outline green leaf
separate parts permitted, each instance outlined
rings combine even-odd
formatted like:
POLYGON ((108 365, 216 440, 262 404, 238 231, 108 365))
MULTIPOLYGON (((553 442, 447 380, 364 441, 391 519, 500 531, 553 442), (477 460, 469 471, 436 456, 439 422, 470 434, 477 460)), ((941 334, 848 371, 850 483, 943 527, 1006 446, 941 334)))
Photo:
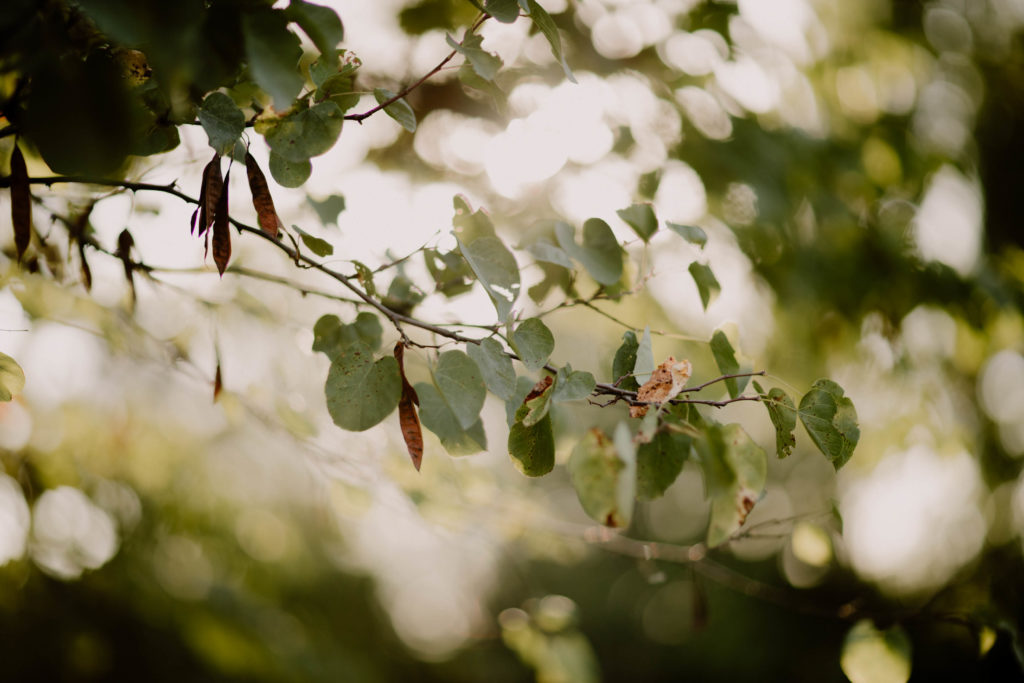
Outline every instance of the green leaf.
POLYGON ((639 388, 639 384, 632 375, 634 369, 636 365, 639 346, 635 333, 632 331, 628 331, 623 334, 623 341, 614 357, 612 367, 612 376, 618 387, 626 390, 635 391, 639 388))
POLYGON ((529 318, 518 325, 513 332, 510 341, 512 346, 519 358, 530 371, 537 371, 546 364, 554 348, 554 337, 545 324, 538 318, 529 318))
POLYGON ((291 0, 289 5, 285 10, 286 16, 292 21, 296 22, 317 47, 321 54, 331 54, 344 37, 343 25, 336 12, 331 8, 298 0, 291 0))
POLYGON ((360 93, 354 91, 354 79, 351 73, 339 73, 330 76, 317 87, 316 97, 317 101, 329 100, 337 104, 341 111, 345 112, 357 105, 361 97, 360 93))
MULTIPOLYGON (((404 99, 399 99, 384 107, 385 113, 400 124, 404 128, 411 133, 416 131, 417 125, 415 113, 404 99)), ((373 92, 375 98, 379 105, 394 98, 396 94, 389 90, 381 88, 375 88, 373 92)))
POLYGON ((288 161, 271 149, 269 157, 269 169, 276 182, 286 188, 297 188, 304 184, 311 174, 312 166, 308 158, 297 162, 288 161))
POLYGON ((588 397, 596 386, 596 380, 590 372, 582 371, 573 371, 570 364, 558 369, 552 394, 552 402, 559 402, 580 400, 588 397))
POLYGON ((584 223, 582 247, 575 242, 575 231, 573 227, 560 221, 555 224, 555 234, 560 246, 572 258, 581 264, 595 281, 603 285, 615 285, 621 277, 623 270, 623 252, 608 224, 601 219, 591 218, 584 223))
POLYGON ((500 58, 483 50, 481 46, 483 38, 478 35, 470 34, 465 36, 461 44, 454 39, 451 35, 447 33, 446 38, 448 45, 465 58, 479 76, 488 81, 492 81, 503 64, 500 58))
POLYGON ((325 387, 328 410, 335 424, 343 429, 351 431, 364 431, 378 424, 397 407, 402 392, 402 384, 397 361, 393 356, 388 355, 374 361, 373 351, 362 342, 346 345, 332 360, 325 387))
MULTIPOLYGON (((735 356, 735 352, 725 333, 721 330, 716 330, 710 342, 710 348, 721 375, 733 375, 740 372, 740 366, 735 356)), ((745 388, 749 378, 732 378, 725 380, 726 387, 731 398, 735 398, 740 395, 745 388)))
POLYGON ((530 0, 518 0, 518 2, 523 11, 526 15, 530 15, 530 0))
POLYGON ((337 221, 339 214, 345 210, 346 206, 344 196, 340 195, 331 195, 322 200, 317 200, 307 196, 307 201, 315 210, 322 224, 326 226, 331 225, 337 226, 337 221))
POLYGON ((505 353, 500 343, 492 338, 482 339, 479 344, 467 344, 467 352, 480 369, 488 389, 497 396, 505 400, 511 399, 515 390, 516 382, 516 374, 511 360, 505 353))
POLYGON ((898 624, 883 631, 876 628, 870 619, 861 619, 851 628, 844 640, 840 657, 840 664, 843 672, 852 683, 906 683, 910 678, 912 668, 911 643, 904 629, 898 624))
POLYGON ((423 300, 424 294, 416 288, 410 279, 402 274, 398 274, 391 281, 386 295, 382 301, 384 305, 401 314, 406 315, 410 314, 416 305, 423 300))
POLYGON ((524 425, 523 420, 529 412, 529 407, 524 404, 517 409, 514 423, 510 428, 508 440, 508 450, 515 466, 524 475, 533 477, 545 475, 553 469, 555 457, 554 440, 550 415, 545 415, 537 423, 530 426, 524 425))
POLYGON ((281 110, 287 109, 302 89, 303 80, 297 68, 302 53, 298 37, 287 29, 288 21, 283 11, 265 9, 242 13, 241 23, 245 42, 246 60, 253 78, 259 86, 273 98, 275 107, 281 110))
POLYGON ((323 53, 314 61, 309 65, 309 76, 314 85, 318 88, 329 78, 339 73, 339 69, 340 63, 339 56, 342 51, 337 50, 333 50, 329 52, 323 53))
POLYGON ((485 11, 498 21, 502 23, 514 23, 518 17, 520 12, 520 8, 517 0, 487 0, 484 5, 485 11))
POLYGON ((855 407, 839 385, 829 379, 819 379, 812 385, 812 389, 801 399, 799 407, 800 419, 817 447, 829 460, 837 471, 850 460, 860 436, 855 407))
POLYGON ((504 321, 508 318, 521 287, 519 270, 513 255, 498 237, 480 237, 467 245, 456 231, 456 236, 463 256, 493 302, 500 320, 504 321))
POLYGON ((765 486, 767 466, 764 452, 738 424, 723 425, 713 424, 708 427, 705 439, 697 440, 694 444, 701 456, 701 462, 711 503, 711 509, 707 541, 708 547, 715 547, 727 541, 741 527, 750 511, 761 496, 765 486))
POLYGON ((573 267, 570 259, 564 250, 545 239, 541 239, 529 245, 526 249, 536 260, 557 265, 569 269, 573 267))
POLYGON ((676 223, 667 222, 666 225, 669 229, 675 232, 689 242, 703 248, 707 241, 707 236, 704 230, 697 226, 676 224, 676 223))
POLYGON ((373 273, 368 266, 357 260, 353 260, 352 263, 355 270, 358 281, 368 295, 372 297, 377 297, 377 292, 373 277, 373 273))
POLYGON ((332 148, 341 132, 344 120, 343 111, 333 102, 328 100, 285 116, 257 121, 256 132, 263 134, 272 151, 288 161, 295 163, 308 161, 308 159, 325 153, 332 148))
POLYGON ((696 262, 692 262, 688 269, 697 287, 702 303, 703 308, 706 310, 708 306, 717 296, 720 291, 721 287, 709 266, 696 262))
POLYGON ((323 239, 314 236, 308 233, 297 226, 293 224, 292 228, 297 231, 303 243, 316 255, 322 257, 333 255, 333 245, 329 242, 323 239))
MULTIPOLYGON (((642 500, 653 500, 662 496, 671 484, 676 480, 689 456, 691 445, 691 438, 686 435, 667 430, 655 433, 650 442, 641 444, 637 451, 637 497, 642 500)), ((647 415, 655 415, 654 410, 647 415)))
MULTIPOLYGON (((534 0, 528 0, 527 4, 529 8, 528 12, 535 25, 548 41, 553 55, 562 67, 567 79, 572 82, 577 83, 565 59, 562 49, 560 36, 557 27, 549 14, 534 0)), ((520 5, 525 4, 520 1, 520 5)))
POLYGON ((795 437, 793 433, 796 427, 796 408, 794 402, 782 389, 772 388, 766 395, 759 383, 755 381, 752 385, 761 397, 763 404, 768 411, 770 419, 776 431, 776 442, 777 454, 780 459, 790 455, 795 445, 795 437))
POLYGON ((245 116, 231 98, 226 94, 219 92, 212 92, 205 98, 198 112, 198 118, 208 137, 210 145, 221 156, 229 154, 237 141, 245 130, 245 116))
POLYGON ((523 405, 527 408, 527 412, 520 418, 524 427, 531 427, 539 422, 547 416, 549 412, 554 385, 550 384, 538 395, 531 398, 528 396, 523 405))
POLYGON ((414 388, 419 400, 419 415, 422 425, 437 436, 448 453, 452 455, 468 455, 484 450, 487 446, 486 437, 482 423, 479 419, 467 429, 463 429, 459 422, 437 389, 433 384, 420 382, 414 388))
POLYGON ((25 384, 25 377, 23 369, 20 366, 12 357, 4 353, 0 353, 0 401, 4 402, 12 400, 13 396, 22 392, 25 384))
POLYGON ((314 335, 313 350, 323 352, 332 359, 339 355, 344 348, 352 344, 359 343, 373 351, 378 350, 381 344, 383 331, 379 320, 376 315, 368 312, 363 312, 358 314, 354 322, 350 324, 343 324, 336 315, 328 314, 321 317, 315 324, 313 330, 314 335))
POLYGON ((481 208, 474 212, 466 198, 462 195, 454 195, 453 200, 454 217, 452 221, 456 237, 463 243, 471 243, 482 237, 498 237, 493 224, 486 212, 481 208))
POLYGON ((434 380, 445 401, 463 429, 467 429, 477 422, 486 397, 486 388, 478 366, 466 353, 458 350, 450 350, 439 355, 437 366, 434 372, 434 380))
POLYGON ((584 511, 592 518, 609 527, 624 527, 629 525, 632 514, 635 491, 635 470, 630 461, 635 465, 635 453, 628 428, 624 422, 617 425, 614 439, 610 439, 599 429, 591 429, 573 450, 567 467, 570 478, 584 511))
POLYGON ((658 230, 658 223, 652 205, 646 204, 635 204, 625 209, 618 210, 617 215, 625 222, 632 227, 637 234, 645 243, 650 241, 651 236, 658 230))
POLYGON ((450 298, 469 291, 472 287, 473 273, 467 262, 457 250, 443 253, 434 248, 425 248, 423 252, 425 262, 428 270, 435 281, 436 291, 450 298))
POLYGON ((649 326, 646 326, 636 352, 636 360, 632 372, 637 384, 642 385, 648 381, 655 368, 650 331, 649 326))
POLYGON ((534 381, 528 377, 524 376, 517 376, 516 383, 511 398, 505 401, 505 408, 507 421, 507 425, 511 428, 516 421, 516 414, 535 385, 534 381))

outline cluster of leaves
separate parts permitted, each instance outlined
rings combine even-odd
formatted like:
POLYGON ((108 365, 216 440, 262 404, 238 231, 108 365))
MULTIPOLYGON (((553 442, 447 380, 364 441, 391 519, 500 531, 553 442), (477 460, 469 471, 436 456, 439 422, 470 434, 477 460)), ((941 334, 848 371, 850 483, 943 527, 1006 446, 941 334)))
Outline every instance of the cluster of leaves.
MULTIPOLYGON (((476 281, 492 300, 499 323, 491 335, 477 340, 450 333, 445 335, 461 347, 440 352, 429 362, 431 381, 408 384, 399 353, 378 355, 383 344, 383 328, 377 315, 363 311, 350 324, 329 313, 315 324, 313 350, 325 353, 331 361, 325 387, 328 410, 337 426, 359 432, 383 422, 397 408, 413 463, 419 468, 424 449, 418 419, 451 455, 472 454, 489 446, 480 414, 488 392, 504 402, 508 428, 507 449, 515 468, 529 477, 543 476, 554 469, 557 454, 551 412, 561 403, 588 401, 604 408, 615 401, 644 408, 642 420, 623 416, 610 435, 596 427, 586 431, 568 458, 568 472, 585 511, 596 520, 611 527, 629 526, 635 499, 659 498, 673 482, 690 456, 702 467, 712 505, 708 544, 723 544, 737 531, 765 490, 767 461, 765 453, 738 424, 721 424, 697 410, 698 403, 720 406, 738 400, 761 400, 777 433, 777 453, 780 458, 792 453, 798 416, 812 440, 837 470, 849 460, 859 438, 855 407, 839 385, 828 379, 818 380, 797 405, 780 387, 766 391, 755 381, 755 395, 744 395, 750 372, 742 372, 733 347, 722 330, 716 331, 709 343, 721 377, 690 389, 679 388, 659 400, 645 400, 644 388, 658 382, 650 331, 627 331, 609 366, 611 382, 598 382, 592 373, 551 364, 556 338, 540 317, 517 318, 515 306, 522 286, 516 256, 502 241, 488 215, 457 195, 453 223, 458 249, 444 254, 426 249, 425 256, 437 292, 451 296, 451 282, 458 281, 460 294, 476 281), (730 398, 721 402, 691 397, 698 391, 723 382, 730 398)), ((541 262, 556 266, 573 282, 587 272, 602 293, 621 286, 626 253, 603 220, 585 221, 582 244, 577 243, 573 227, 561 221, 552 227, 557 245, 544 235, 522 249, 541 262)), ((658 230, 658 221, 650 205, 635 205, 620 212, 646 244, 658 230)), ((704 234, 670 225, 672 231, 703 245, 704 234)))

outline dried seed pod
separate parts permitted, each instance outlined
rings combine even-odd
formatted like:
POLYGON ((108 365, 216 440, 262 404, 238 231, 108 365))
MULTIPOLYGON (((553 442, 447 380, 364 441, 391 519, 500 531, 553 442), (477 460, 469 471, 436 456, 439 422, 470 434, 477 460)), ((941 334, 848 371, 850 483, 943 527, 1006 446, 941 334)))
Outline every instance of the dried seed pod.
POLYGON ((228 205, 228 188, 229 170, 223 181, 222 191, 220 192, 213 216, 212 245, 213 258, 221 277, 227 267, 231 252, 228 205))
POLYGON ((213 158, 204 169, 199 202, 199 214, 198 235, 202 236, 214 222, 222 192, 226 192, 225 183, 221 176, 220 157, 215 154, 213 158))
POLYGON ((264 174, 251 154, 247 152, 245 157, 248 180, 254 207, 257 213, 259 226, 264 233, 276 238, 281 225, 280 219, 276 211, 266 178, 264 174))
POLYGON ((12 219, 17 256, 20 261, 30 242, 31 230, 31 198, 29 186, 27 169, 24 158, 19 148, 15 145, 10 159, 12 219))
POLYGON ((400 340, 395 347, 394 354, 398 363, 402 384, 402 393, 398 408, 401 430, 410 456, 416 470, 420 471, 424 448, 421 425, 415 407, 419 402, 415 390, 407 380, 404 369, 404 346, 400 340))

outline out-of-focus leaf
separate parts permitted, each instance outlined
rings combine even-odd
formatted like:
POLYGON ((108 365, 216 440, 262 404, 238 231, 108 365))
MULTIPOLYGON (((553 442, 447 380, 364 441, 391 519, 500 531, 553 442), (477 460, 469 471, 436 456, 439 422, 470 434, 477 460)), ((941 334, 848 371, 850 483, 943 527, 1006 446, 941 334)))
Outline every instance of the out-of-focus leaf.
POLYGON ((516 383, 516 374, 511 360, 505 353, 500 343, 492 338, 482 339, 479 344, 467 344, 467 353, 476 363, 480 370, 488 389, 498 397, 507 400, 512 397, 516 383))
POLYGON ((448 405, 434 385, 420 382, 414 386, 420 401, 420 410, 419 415, 423 426, 436 435, 447 452, 453 456, 473 454, 487 448, 487 442, 482 423, 479 419, 467 429, 463 429, 448 405))
POLYGON ((615 285, 621 277, 623 270, 623 252, 610 227, 603 220, 592 218, 584 222, 582 247, 575 242, 575 231, 573 227, 563 222, 556 223, 555 234, 561 248, 572 258, 581 264, 595 281, 603 285, 615 285))
POLYGON ((514 23, 518 17, 520 12, 520 8, 517 0, 487 0, 484 5, 485 11, 498 21, 504 23, 514 23))
POLYGON ((424 259, 427 267, 436 284, 436 291, 450 298, 469 291, 472 287, 473 272, 464 258, 457 250, 443 253, 433 248, 423 249, 424 259))
POLYGON ((276 211, 266 178, 252 155, 247 153, 245 159, 248 181, 252 196, 254 207, 257 213, 258 223, 262 231, 272 237, 277 238, 278 232, 281 226, 281 221, 276 211))
MULTIPOLYGON (((534 0, 528 0, 527 4, 529 8, 528 13, 538 30, 542 33, 549 43, 552 53, 562 67, 567 79, 575 84, 576 80, 565 59, 557 26, 547 11, 534 0)), ((525 3, 520 2, 521 7, 525 3)))
POLYGON ((563 249, 553 244, 546 239, 541 239, 531 244, 527 247, 527 251, 537 260, 557 265, 570 269, 573 267, 570 258, 563 249))
POLYGON ((636 349, 636 360, 632 372, 633 376, 638 384, 643 385, 648 381, 655 368, 651 337, 650 332, 650 327, 646 326, 636 349))
POLYGON ((703 248, 707 241, 707 236, 704 230, 698 226, 677 224, 675 223, 667 222, 666 225, 669 229, 683 237, 686 241, 703 248))
POLYGON ((262 9, 242 13, 241 24, 245 42, 246 59, 253 78, 273 99, 276 108, 280 110, 287 109, 303 87, 303 80, 296 67, 302 55, 299 38, 287 29, 288 18, 282 10, 262 9))
POLYGON ((332 8, 297 0, 291 0, 289 6, 285 9, 285 13, 289 20, 296 22, 317 47, 321 54, 330 54, 344 38, 343 24, 337 14, 332 8))
MULTIPOLYGON (((417 127, 417 122, 415 114, 413 110, 403 98, 401 98, 392 102, 383 108, 385 113, 400 124, 404 128, 411 133, 415 132, 417 127)), ((386 89, 380 88, 375 88, 373 92, 375 98, 378 104, 383 104, 395 97, 396 93, 386 89)))
POLYGON ((498 57, 485 51, 481 47, 483 38, 479 35, 471 34, 466 36, 460 44, 450 34, 445 37, 448 45, 465 58, 480 77, 488 81, 492 81, 502 66, 502 60, 498 57))
POLYGON ((220 92, 212 92, 204 99, 198 113, 199 120, 208 137, 210 145, 219 155, 228 155, 243 132, 245 127, 245 118, 243 113, 229 96, 220 92))
POLYGON ((711 509, 707 541, 708 547, 715 547, 727 541, 744 523, 749 513, 761 496, 765 486, 767 465, 764 451, 736 424, 723 425, 713 424, 707 429, 705 438, 696 440, 694 444, 698 450, 711 504, 711 509))
POLYGON ((402 391, 402 384, 397 362, 393 356, 387 356, 375 361, 373 351, 360 341, 343 347, 332 360, 325 387, 328 411, 336 425, 350 431, 364 431, 381 422, 397 407, 402 391))
POLYGON ((24 388, 25 382, 25 377, 23 369, 20 366, 12 357, 4 353, 0 353, 0 402, 10 401, 14 395, 21 393, 24 388))
POLYGON ((350 324, 344 324, 336 315, 328 314, 321 317, 315 324, 313 329, 314 337, 312 349, 326 354, 329 358, 333 359, 347 346, 354 343, 361 343, 372 351, 377 350, 381 344, 383 331, 379 320, 376 315, 365 311, 358 314, 354 322, 350 324))
POLYGON ((518 266, 513 255, 498 237, 481 237, 467 244, 456 234, 461 252, 494 304, 500 321, 507 320, 521 287, 520 276, 518 266))
POLYGON ((223 386, 221 364, 218 360, 215 373, 213 393, 213 402, 217 401, 222 390, 223 386))
POLYGON ((617 215, 632 228, 645 243, 649 241, 658 228, 658 222, 653 207, 649 204, 634 204, 627 208, 623 209, 617 211, 617 215))
POLYGON ((31 196, 26 163, 19 148, 15 143, 10 160, 12 221, 17 257, 20 261, 30 242, 32 228, 31 223, 31 196))
POLYGON ((796 406, 790 397, 780 388, 772 388, 767 394, 756 380, 752 385, 761 397, 762 403, 768 411, 770 419, 776 431, 776 440, 777 454, 780 459, 790 455, 795 445, 795 437, 793 433, 796 427, 796 406))
POLYGON ((637 497, 642 500, 653 500, 662 496, 668 488, 677 478, 689 456, 692 438, 674 431, 664 430, 655 433, 649 442, 641 444, 637 450, 637 497))
POLYGON ((554 337, 545 324, 538 318, 530 318, 517 325, 510 338, 511 345, 520 359, 529 370, 534 371, 538 370, 546 364, 554 348, 554 337))
POLYGON ((296 162, 290 161, 271 150, 269 157, 269 169, 276 182, 286 188, 296 188, 302 186, 310 176, 312 168, 311 162, 307 159, 296 162))
POLYGON ((706 310, 708 306, 717 296, 720 291, 721 287, 709 266, 696 262, 692 262, 688 269, 697 287, 702 303, 703 308, 706 310))
POLYGON ((311 251, 318 256, 323 257, 333 255, 334 249, 332 244, 325 240, 312 235, 303 230, 297 226, 293 225, 293 229, 298 233, 304 245, 311 251))
POLYGON ((826 379, 820 379, 813 383, 811 390, 800 400, 799 411, 800 419, 817 447, 829 460, 837 471, 851 458, 860 436, 856 410, 851 400, 844 395, 844 391, 836 382, 826 379))
POLYGON ((213 226, 212 246, 213 258, 219 273, 222 276, 227 267, 231 255, 230 226, 228 210, 228 194, 230 169, 224 178, 223 187, 215 211, 213 226))
POLYGON ((568 463, 568 471, 574 488, 584 510, 590 517, 607 526, 620 528, 627 526, 631 520, 635 494, 635 451, 628 427, 623 421, 617 425, 614 439, 609 439, 600 429, 591 429, 574 449, 568 463))
POLYGON ((317 200, 307 196, 307 201, 315 210, 322 224, 326 226, 331 225, 337 226, 337 221, 340 213, 344 211, 346 207, 344 195, 330 195, 322 200, 317 200))
POLYGON ((898 624, 881 631, 868 619, 862 619, 851 628, 844 640, 840 657, 840 665, 844 673, 852 683, 905 683, 911 678, 911 643, 904 629, 898 624))
POLYGON ((463 429, 471 427, 478 419, 486 397, 486 387, 477 364, 464 351, 452 350, 440 354, 434 374, 434 380, 443 397, 463 429))
MULTIPOLYGON (((626 390, 635 391, 639 388, 639 384, 632 374, 636 365, 639 346, 635 333, 631 330, 623 333, 623 341, 614 356, 612 367, 612 376, 618 387, 626 390)), ((652 365, 653 363, 653 352, 652 354, 652 365)))
POLYGON ((356 276, 360 284, 369 296, 373 297, 377 297, 377 292, 373 277, 374 273, 368 266, 357 260, 352 262, 356 272, 356 276))

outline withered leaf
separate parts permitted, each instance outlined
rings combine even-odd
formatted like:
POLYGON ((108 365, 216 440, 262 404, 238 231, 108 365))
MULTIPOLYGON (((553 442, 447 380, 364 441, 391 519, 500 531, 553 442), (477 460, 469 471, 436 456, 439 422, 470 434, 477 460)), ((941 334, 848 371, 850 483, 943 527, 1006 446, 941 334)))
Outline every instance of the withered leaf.
POLYGON ((215 154, 213 158, 204 169, 199 202, 199 213, 198 236, 202 236, 214 222, 222 192, 226 195, 225 183, 221 176, 220 157, 215 154))
POLYGON ((15 144, 10 160, 12 219, 17 256, 20 261, 29 244, 31 233, 31 198, 29 186, 27 169, 24 158, 19 148, 15 144))
POLYGON ((395 345, 394 354, 398 364, 402 385, 402 393, 398 407, 401 430, 412 462, 418 472, 421 468, 424 446, 421 426, 415 406, 420 404, 415 390, 407 380, 404 369, 404 344, 400 341, 395 345))
POLYGON ((523 402, 523 405, 543 394, 553 382, 552 376, 547 375, 537 382, 525 398, 523 402))
POLYGON ((226 269, 231 253, 229 213, 228 212, 228 179, 230 174, 230 170, 224 179, 214 213, 212 244, 213 258, 221 277, 226 269))
POLYGON ((248 180, 254 207, 257 213, 259 226, 264 233, 276 238, 280 228, 281 222, 274 205, 267 181, 264 174, 251 154, 247 152, 245 158, 248 180))
POLYGON ((83 285, 87 291, 91 291, 92 279, 91 269, 90 268, 86 257, 84 243, 80 241, 77 244, 83 285))
POLYGON ((655 369, 648 380, 637 390, 637 400, 645 403, 630 407, 630 417, 643 417, 647 412, 649 404, 660 405, 675 398, 681 391, 692 374, 692 365, 688 360, 677 361, 670 355, 664 362, 655 369))

